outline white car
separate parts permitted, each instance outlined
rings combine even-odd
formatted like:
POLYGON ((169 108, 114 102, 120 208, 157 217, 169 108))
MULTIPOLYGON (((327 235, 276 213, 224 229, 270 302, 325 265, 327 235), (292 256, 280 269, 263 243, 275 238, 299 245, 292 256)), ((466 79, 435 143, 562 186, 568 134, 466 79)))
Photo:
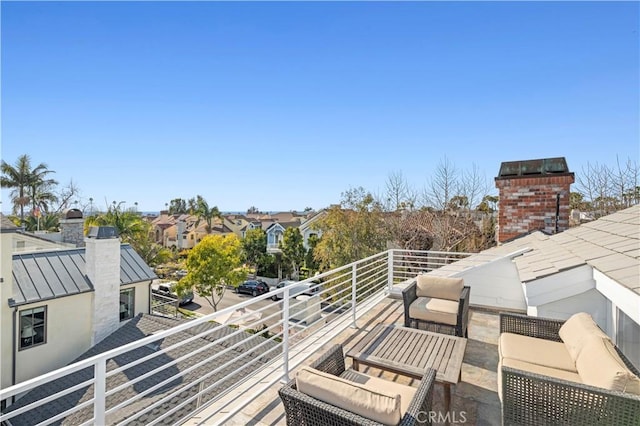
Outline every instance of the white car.
MULTIPOLYGON (((301 283, 297 281, 289 280, 284 280, 279 283, 275 286, 270 287, 270 292, 274 292, 286 286, 292 286, 289 291, 290 297, 294 297, 301 294, 308 295, 313 295, 320 291, 320 287, 318 283, 313 282, 301 283)), ((279 299, 283 299, 284 292, 279 293, 271 295, 271 299, 275 301, 279 299)))

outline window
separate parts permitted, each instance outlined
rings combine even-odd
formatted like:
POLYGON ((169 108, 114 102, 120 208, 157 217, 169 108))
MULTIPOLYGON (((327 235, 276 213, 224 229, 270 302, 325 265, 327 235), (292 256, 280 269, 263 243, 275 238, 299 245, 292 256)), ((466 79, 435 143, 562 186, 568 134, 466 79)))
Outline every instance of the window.
POLYGON ((19 349, 21 350, 46 343, 46 306, 20 311, 20 338, 19 349))
POLYGON ((637 368, 640 368, 640 326, 636 323, 620 309, 617 309, 618 319, 618 328, 616 343, 621 350, 637 368))
POLYGON ((135 288, 128 288, 120 291, 120 321, 124 321, 133 318, 134 314, 135 288))

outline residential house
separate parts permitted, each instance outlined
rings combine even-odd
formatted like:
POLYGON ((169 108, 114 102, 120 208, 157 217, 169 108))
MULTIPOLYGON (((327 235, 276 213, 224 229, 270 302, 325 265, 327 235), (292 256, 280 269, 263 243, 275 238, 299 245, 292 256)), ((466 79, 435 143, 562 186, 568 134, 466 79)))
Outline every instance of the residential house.
MULTIPOLYGON (((107 380, 107 389, 120 388, 106 403, 107 410, 127 400, 131 403, 124 409, 118 410, 107 417, 108 424, 126 423, 128 418, 133 424, 147 425, 162 418, 162 424, 178 424, 185 413, 191 412, 234 384, 237 379, 225 376, 235 370, 242 370, 243 378, 266 366, 277 354, 277 343, 256 334, 252 335, 210 322, 206 322, 195 328, 189 328, 136 349, 123 356, 110 359, 106 366, 107 372, 112 374, 107 380), (161 350, 167 350, 167 352, 125 370, 121 369, 123 364, 148 357, 161 350), (140 377, 158 368, 160 372, 132 386, 121 386, 122 384, 140 377), (203 361, 203 356, 189 356, 200 352, 216 357, 203 361), (161 383, 178 374, 180 378, 158 387, 161 383), (181 403, 184 407, 175 413, 169 411, 181 403), (194 400, 193 395, 205 388, 208 390, 194 400), (166 397, 171 398, 169 403, 161 402, 166 397), (245 338, 241 345, 233 345, 245 338), (153 404, 160 404, 151 410, 153 404)), ((78 357, 74 362, 80 361, 128 344, 150 335, 183 325, 189 321, 144 314, 140 314, 78 357)), ((90 385, 56 400, 47 406, 26 412, 12 420, 12 424, 38 424, 90 400, 94 394, 94 386, 90 385)), ((15 410, 64 390, 72 383, 81 383, 91 379, 94 373, 89 369, 84 369, 35 389, 18 400, 9 410, 15 410)), ((93 418, 93 407, 89 406, 64 418, 63 424, 83 424, 93 418)))
POLYGON ((243 215, 235 214, 223 215, 224 222, 224 226, 231 230, 235 234, 240 238, 244 238, 244 231, 249 223, 249 219, 243 215))
POLYGON ((321 211, 313 214, 301 224, 299 228, 303 238, 303 243, 305 250, 309 250, 310 246, 309 243, 309 239, 311 236, 322 237, 322 231, 315 228, 315 226, 319 220, 327 215, 326 209, 321 211))
POLYGON ((279 245, 283 238, 286 229, 292 227, 297 227, 301 224, 297 221, 292 222, 262 222, 263 229, 266 226, 265 232, 267 237, 267 253, 280 253, 281 251, 279 245))
POLYGON ((129 244, 121 244, 112 227, 92 228, 92 233, 84 240, 85 247, 70 248, 63 245, 51 246, 52 242, 23 233, 2 215, 0 232, 1 248, 0 306, 1 331, 0 336, 0 383, 3 388, 37 376, 67 364, 139 313, 149 313, 150 283, 156 276, 129 244), (25 246, 16 251, 16 242, 25 241, 25 246), (27 252, 26 247, 34 248, 27 252))

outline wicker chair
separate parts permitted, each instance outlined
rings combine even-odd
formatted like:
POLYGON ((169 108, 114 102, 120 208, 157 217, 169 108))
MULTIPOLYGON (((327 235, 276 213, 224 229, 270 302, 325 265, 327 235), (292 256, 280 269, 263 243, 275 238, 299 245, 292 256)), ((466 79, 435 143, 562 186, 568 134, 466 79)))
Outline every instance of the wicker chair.
MULTIPOLYGON (((381 425, 381 424, 356 414, 306 395, 297 391, 295 378, 278 390, 285 409, 287 425, 297 426, 302 425, 312 426, 343 425, 359 426, 364 425, 381 425)), ((411 402, 409 407, 399 424, 405 426, 430 424, 430 418, 429 414, 431 410, 433 387, 436 371, 432 369, 428 369, 422 379, 411 402)), ((342 345, 335 345, 310 366, 324 372, 338 376, 344 376, 345 370, 345 364, 342 345)))
POLYGON ((460 294, 456 325, 454 325, 414 318, 410 317, 410 306, 417 298, 417 277, 410 285, 403 289, 402 293, 404 308, 404 325, 408 327, 427 330, 445 334, 449 334, 461 337, 468 337, 469 302, 470 298, 470 286, 464 286, 460 294))
MULTIPOLYGON (((501 385, 502 417, 504 425, 557 425, 561 424, 580 425, 640 425, 640 396, 605 389, 502 366, 501 371, 501 385)), ((560 342, 559 331, 565 321, 515 314, 500 313, 500 332, 517 334, 560 342)), ((618 354, 628 368, 636 375, 640 375, 639 371, 616 346, 615 348, 618 354)))

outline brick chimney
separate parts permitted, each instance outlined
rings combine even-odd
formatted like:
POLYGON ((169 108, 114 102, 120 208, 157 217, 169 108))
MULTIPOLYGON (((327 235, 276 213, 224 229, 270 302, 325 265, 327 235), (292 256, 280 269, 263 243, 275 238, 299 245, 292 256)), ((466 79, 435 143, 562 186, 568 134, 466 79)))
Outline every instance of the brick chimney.
POLYGON ((102 227, 91 227, 85 241, 86 247, 85 251, 86 273, 94 288, 93 313, 92 323, 93 327, 92 346, 99 342, 118 328, 120 323, 120 240, 114 227, 102 227))
POLYGON ((552 234, 564 231, 569 227, 569 212, 570 186, 575 180, 574 173, 569 172, 565 157, 507 162, 501 164, 499 175, 495 179, 496 186, 499 190, 498 234, 497 241, 501 243, 534 230, 540 230, 548 234, 552 234))

